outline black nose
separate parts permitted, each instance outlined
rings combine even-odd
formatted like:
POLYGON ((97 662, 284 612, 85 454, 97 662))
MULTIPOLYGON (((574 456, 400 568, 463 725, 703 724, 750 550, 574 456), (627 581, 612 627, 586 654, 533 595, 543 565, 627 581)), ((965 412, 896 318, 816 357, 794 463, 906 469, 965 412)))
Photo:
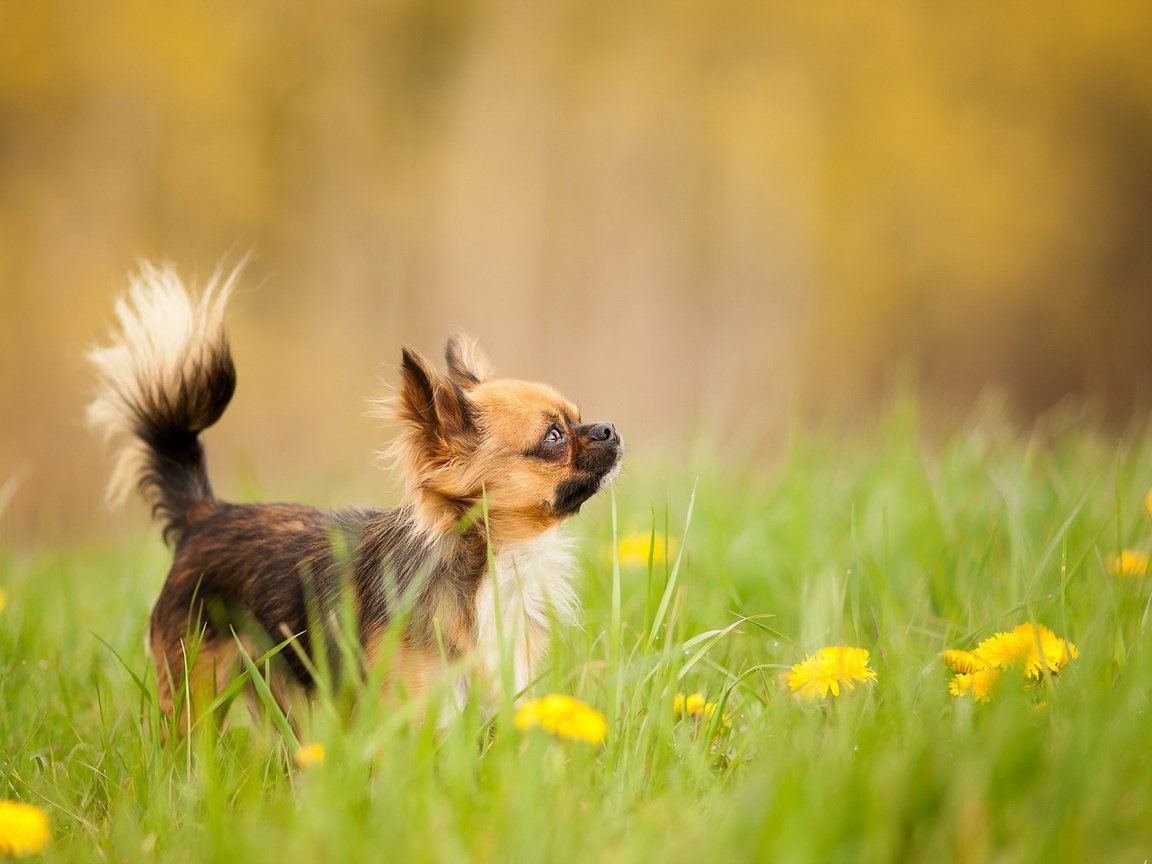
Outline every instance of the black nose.
POLYGON ((588 438, 593 441, 611 441, 619 437, 613 424, 606 422, 602 422, 591 425, 588 429, 588 438))

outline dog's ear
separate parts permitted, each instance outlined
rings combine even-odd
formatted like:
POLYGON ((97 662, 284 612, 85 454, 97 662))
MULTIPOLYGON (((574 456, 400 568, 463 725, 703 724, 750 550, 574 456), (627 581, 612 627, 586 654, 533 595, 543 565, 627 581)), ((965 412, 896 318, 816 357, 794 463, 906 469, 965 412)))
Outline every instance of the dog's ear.
POLYGON ((454 333, 448 338, 445 348, 445 356, 449 378, 460 387, 467 390, 472 388, 492 377, 492 370, 490 362, 478 346, 476 340, 458 333, 454 333))
POLYGON ((457 438, 470 432, 474 428, 467 398, 460 385, 432 369, 420 353, 404 347, 402 354, 402 381, 398 398, 400 418, 416 426, 434 453, 437 445, 452 445, 457 438))

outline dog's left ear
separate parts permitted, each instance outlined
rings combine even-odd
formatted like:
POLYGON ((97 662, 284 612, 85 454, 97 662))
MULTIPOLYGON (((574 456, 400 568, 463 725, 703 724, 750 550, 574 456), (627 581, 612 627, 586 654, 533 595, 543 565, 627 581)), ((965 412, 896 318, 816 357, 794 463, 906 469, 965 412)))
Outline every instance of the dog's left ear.
POLYGON ((442 447, 451 448, 457 439, 470 433, 473 427, 471 413, 463 388, 448 377, 442 376, 432 369, 420 353, 405 347, 402 352, 402 383, 398 395, 399 416, 418 430, 426 445, 429 458, 434 457, 442 447))
POLYGON ((470 389, 491 378, 493 373, 489 360, 480 349, 475 339, 454 332, 448 339, 445 348, 445 357, 449 378, 458 386, 466 390, 470 389))

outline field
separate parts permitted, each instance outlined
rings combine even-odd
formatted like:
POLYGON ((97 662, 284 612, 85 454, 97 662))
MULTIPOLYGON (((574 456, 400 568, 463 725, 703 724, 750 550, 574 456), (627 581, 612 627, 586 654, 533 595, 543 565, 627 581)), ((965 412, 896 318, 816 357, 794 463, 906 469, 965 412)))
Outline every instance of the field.
POLYGON ((0 550, 0 798, 32 803, 48 814, 52 837, 41 854, 46 861, 755 861, 1145 861, 1152 857, 1152 653, 1147 630, 1152 583, 1135 555, 1116 565, 1120 551, 1152 549, 1152 521, 1145 499, 1152 481, 1152 438, 1143 428, 1118 438, 1095 433, 1089 424, 1055 418, 1024 435, 990 411, 946 436, 926 436, 915 404, 907 401, 871 427, 816 430, 798 424, 770 454, 721 460, 702 445, 672 461, 635 453, 611 496, 605 494, 569 526, 580 543, 585 625, 562 633, 550 666, 530 695, 568 694, 604 713, 608 732, 598 744, 517 728, 510 705, 492 721, 473 709, 442 733, 413 721, 420 707, 336 690, 318 700, 297 741, 272 710, 252 715, 239 703, 220 733, 203 724, 191 736, 161 738, 143 626, 168 560, 155 530, 68 548, 0 550), (946 649, 968 649, 1030 621, 1074 643, 1058 671, 1047 661, 1033 677, 1007 669, 986 701, 950 693, 946 649), (815 700, 789 691, 789 670, 825 645, 866 648, 875 679, 815 700), (717 704, 710 712, 675 711, 677 693, 717 704), (323 759, 297 766, 300 743, 323 745, 323 759))

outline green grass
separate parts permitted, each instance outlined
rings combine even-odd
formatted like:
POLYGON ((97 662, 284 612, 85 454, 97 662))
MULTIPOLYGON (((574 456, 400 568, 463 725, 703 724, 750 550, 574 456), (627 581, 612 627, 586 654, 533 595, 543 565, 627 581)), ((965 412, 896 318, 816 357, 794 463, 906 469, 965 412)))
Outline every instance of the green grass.
POLYGON ((1142 503, 1152 479, 1152 438, 1143 433, 1115 441, 1067 422, 1024 436, 989 416, 935 443, 924 444, 914 405, 906 404, 873 428, 844 433, 797 431, 780 451, 738 465, 707 457, 661 463, 636 456, 616 488, 617 531, 669 534, 679 542, 680 560, 614 568, 612 506, 606 495, 570 526, 581 540, 585 625, 563 634, 537 693, 570 693, 605 712, 611 727, 603 747, 518 732, 505 715, 490 729, 475 710, 440 734, 413 722, 415 707, 362 697, 349 711, 338 693, 317 703, 301 737, 326 746, 324 764, 295 770, 285 734, 268 713, 253 718, 238 704, 226 729, 160 743, 143 638, 145 619, 168 558, 152 531, 98 546, 0 552, 0 583, 9 599, 0 621, 0 797, 37 803, 51 815, 54 837, 45 859, 88 861, 762 861, 1143 861, 1152 856, 1152 657, 1147 630, 1152 581, 1109 575, 1104 559, 1121 548, 1152 548, 1152 521, 1142 503), (1031 693, 1009 686, 987 705, 949 696, 942 654, 1028 620, 1041 621, 1080 646, 1080 658, 1031 693), (799 701, 780 687, 780 674, 823 644, 867 647, 879 680, 824 705, 799 701), (708 730, 672 718, 673 695, 697 691, 724 703, 734 725, 714 743, 708 730))

